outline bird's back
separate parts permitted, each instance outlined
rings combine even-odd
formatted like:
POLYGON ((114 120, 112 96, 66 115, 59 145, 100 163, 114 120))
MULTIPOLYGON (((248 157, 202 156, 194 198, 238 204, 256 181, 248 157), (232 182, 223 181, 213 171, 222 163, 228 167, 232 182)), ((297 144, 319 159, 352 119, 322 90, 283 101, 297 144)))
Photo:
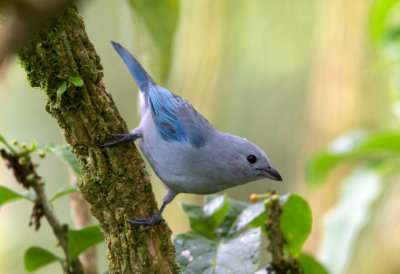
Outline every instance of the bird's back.
POLYGON ((121 57, 136 81, 140 89, 140 95, 141 113, 142 117, 146 116, 146 112, 150 112, 153 120, 159 133, 164 140, 169 142, 188 143, 197 148, 205 145, 207 132, 214 129, 211 124, 193 108, 191 104, 182 98, 174 94, 165 88, 157 85, 156 83, 131 53, 119 44, 112 41, 112 44, 121 57))
POLYGON ((203 164, 206 162, 212 162, 211 154, 213 149, 210 146, 214 137, 219 133, 202 115, 197 112, 189 102, 157 84, 135 58, 127 50, 117 43, 112 42, 113 46, 119 54, 133 76, 140 89, 141 117, 141 122, 139 126, 143 133, 143 137, 139 143, 143 153, 161 180, 172 188, 181 188, 178 192, 186 192, 197 193, 209 190, 199 189, 189 189, 194 186, 206 185, 204 181, 215 181, 212 175, 207 179, 208 166, 203 164), (188 170, 190 170, 190 178, 188 170))

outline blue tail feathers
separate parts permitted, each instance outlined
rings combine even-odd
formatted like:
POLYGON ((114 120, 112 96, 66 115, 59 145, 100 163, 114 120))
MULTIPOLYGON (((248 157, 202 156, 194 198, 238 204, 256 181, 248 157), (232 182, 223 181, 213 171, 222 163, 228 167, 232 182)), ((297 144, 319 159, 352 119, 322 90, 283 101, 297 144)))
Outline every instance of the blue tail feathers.
POLYGON ((132 75, 137 83, 141 91, 146 92, 148 89, 149 83, 155 84, 155 82, 151 77, 145 70, 133 55, 126 49, 118 43, 114 42, 115 41, 110 41, 111 43, 122 59, 132 75))

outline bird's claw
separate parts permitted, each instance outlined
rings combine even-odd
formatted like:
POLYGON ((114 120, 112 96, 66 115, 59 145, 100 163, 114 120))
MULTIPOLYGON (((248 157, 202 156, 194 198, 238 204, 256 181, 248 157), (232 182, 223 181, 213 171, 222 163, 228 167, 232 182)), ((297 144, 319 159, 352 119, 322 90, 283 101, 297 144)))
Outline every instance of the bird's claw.
POLYGON ((152 217, 148 218, 139 218, 132 220, 126 220, 126 222, 133 224, 141 225, 145 225, 145 226, 142 230, 141 228, 141 232, 145 231, 149 229, 158 223, 162 221, 166 221, 159 215, 153 215, 152 217))
POLYGON ((116 137, 123 137, 118 140, 101 144, 100 146, 102 147, 106 147, 115 145, 132 141, 135 141, 138 137, 137 135, 133 134, 129 133, 131 134, 111 134, 111 136, 116 137))

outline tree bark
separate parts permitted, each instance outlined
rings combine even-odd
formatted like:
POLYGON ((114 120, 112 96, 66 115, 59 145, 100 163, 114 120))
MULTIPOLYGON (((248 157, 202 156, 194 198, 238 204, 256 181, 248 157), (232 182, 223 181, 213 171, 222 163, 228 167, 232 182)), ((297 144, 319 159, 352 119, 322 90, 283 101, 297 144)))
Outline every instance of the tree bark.
POLYGON ((166 224, 162 223, 143 233, 139 232, 140 227, 132 226, 124 221, 128 219, 148 217, 156 213, 157 206, 143 161, 134 145, 130 143, 110 148, 102 148, 98 145, 109 140, 109 133, 128 133, 126 125, 120 116, 111 97, 107 92, 101 80, 103 76, 100 60, 86 34, 82 19, 75 8, 67 8, 60 16, 52 21, 47 29, 42 30, 19 54, 21 62, 27 73, 29 81, 33 87, 40 87, 47 97, 46 110, 56 119, 73 151, 82 165, 82 181, 79 187, 83 196, 91 205, 91 212, 97 219, 104 234, 108 248, 107 252, 110 273, 176 273, 179 268, 175 260, 175 251, 171 241, 171 232, 166 224), (72 76, 80 76, 85 84, 81 87, 70 84, 65 92, 57 92, 58 88, 72 76))

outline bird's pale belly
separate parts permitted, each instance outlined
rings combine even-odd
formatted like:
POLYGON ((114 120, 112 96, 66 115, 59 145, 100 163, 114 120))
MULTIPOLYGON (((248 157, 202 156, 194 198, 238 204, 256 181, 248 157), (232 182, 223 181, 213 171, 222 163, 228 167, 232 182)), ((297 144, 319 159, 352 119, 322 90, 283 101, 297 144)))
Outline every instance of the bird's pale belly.
POLYGON ((158 140, 158 149, 154 150, 151 146, 151 138, 147 139, 144 138, 140 140, 140 147, 144 155, 157 175, 166 186, 178 193, 209 194, 217 192, 238 185, 231 182, 223 182, 219 177, 219 172, 216 172, 215 165, 211 164, 212 159, 203 159, 208 158, 207 153, 201 153, 195 148, 177 143, 168 142, 163 140, 158 140), (206 165, 200 163, 210 162, 206 165))

